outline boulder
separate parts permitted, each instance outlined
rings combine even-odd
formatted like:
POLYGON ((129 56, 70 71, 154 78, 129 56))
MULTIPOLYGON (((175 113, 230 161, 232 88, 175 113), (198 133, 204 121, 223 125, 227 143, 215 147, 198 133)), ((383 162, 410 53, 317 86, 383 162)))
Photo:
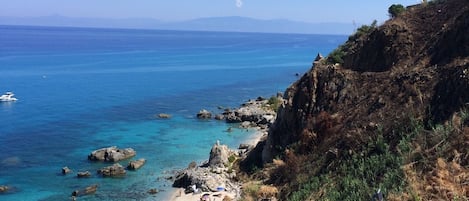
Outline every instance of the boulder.
POLYGON ((76 196, 75 197, 87 195, 95 193, 97 190, 98 185, 96 183, 95 185, 89 186, 85 188, 80 190, 76 190, 72 192, 72 196, 76 196))
POLYGON ((146 160, 143 158, 133 161, 130 161, 127 167, 127 169, 132 170, 136 170, 140 168, 145 164, 146 160))
POLYGON ((10 188, 7 186, 3 185, 1 186, 0 187, 0 193, 2 193, 7 192, 10 188))
POLYGON ((225 164, 228 164, 229 162, 228 158, 230 154, 230 152, 229 148, 225 145, 220 145, 218 141, 217 142, 217 143, 213 145, 212 149, 211 149, 209 161, 208 163, 210 167, 225 167, 225 164))
POLYGON ((208 111, 204 109, 203 109, 198 112, 200 113, 197 113, 197 118, 202 119, 210 119, 212 116, 212 114, 208 111))
POLYGON ((92 161, 103 161, 116 162, 118 161, 127 159, 132 157, 136 155, 136 150, 135 152, 132 148, 120 149, 115 146, 111 146, 113 147, 104 148, 96 150, 92 152, 88 155, 88 159, 92 161))
POLYGON ((78 172, 77 175, 78 178, 82 178, 91 177, 91 173, 88 171, 84 171, 86 172, 78 172))
POLYGON ((66 166, 62 168, 62 174, 65 175, 72 172, 72 170, 70 169, 66 166))
POLYGON ((99 171, 98 169, 98 174, 102 175, 104 177, 118 177, 123 176, 127 173, 126 172, 125 168, 121 165, 117 163, 114 165, 102 168, 99 171))

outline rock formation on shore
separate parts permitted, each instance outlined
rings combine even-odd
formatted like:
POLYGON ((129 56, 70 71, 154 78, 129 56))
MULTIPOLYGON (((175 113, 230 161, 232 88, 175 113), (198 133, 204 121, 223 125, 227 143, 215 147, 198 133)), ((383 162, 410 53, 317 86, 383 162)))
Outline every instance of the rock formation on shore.
POLYGON ((280 187, 279 199, 284 200, 290 199, 299 200, 370 200, 379 187, 387 200, 407 200, 413 197, 420 200, 449 200, 457 197, 465 199, 469 198, 468 172, 469 151, 466 143, 469 138, 469 18, 469 3, 465 0, 435 1, 410 7, 403 13, 378 27, 368 27, 367 32, 358 32, 338 49, 343 63, 332 64, 326 59, 315 62, 315 66, 287 89, 284 95, 285 102, 280 108, 267 140, 259 144, 244 164, 246 170, 253 165, 265 166, 265 183, 280 187))
POLYGON ((226 145, 222 145, 217 142, 212 148, 210 156, 209 162, 205 163, 200 166, 189 165, 189 167, 179 172, 176 177, 172 187, 176 187, 190 189, 191 186, 196 185, 197 188, 205 192, 214 192, 218 191, 220 187, 227 191, 236 191, 238 188, 238 184, 235 182, 233 180, 236 174, 230 167, 233 161, 230 161, 230 157, 236 157, 237 155, 236 151, 229 150, 226 145))

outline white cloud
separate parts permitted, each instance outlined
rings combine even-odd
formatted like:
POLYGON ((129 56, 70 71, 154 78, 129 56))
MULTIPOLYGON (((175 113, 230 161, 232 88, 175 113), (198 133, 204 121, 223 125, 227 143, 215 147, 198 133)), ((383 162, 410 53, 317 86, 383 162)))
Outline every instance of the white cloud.
POLYGON ((240 8, 244 5, 243 4, 242 0, 236 0, 236 7, 240 8))

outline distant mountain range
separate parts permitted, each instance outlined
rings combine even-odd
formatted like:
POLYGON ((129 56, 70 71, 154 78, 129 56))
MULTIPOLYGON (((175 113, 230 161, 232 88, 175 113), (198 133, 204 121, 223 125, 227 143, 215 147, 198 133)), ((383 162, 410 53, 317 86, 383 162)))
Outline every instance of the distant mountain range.
POLYGON ((51 16, 35 17, 0 17, 0 25, 21 25, 44 26, 58 26, 81 27, 121 28, 144 29, 179 30, 212 31, 247 32, 291 33, 320 34, 342 34, 349 35, 357 28, 351 23, 310 23, 287 20, 282 19, 264 20, 236 16, 224 17, 202 18, 191 20, 175 22, 168 22, 147 18, 112 19, 96 18, 75 18, 56 15, 51 16))

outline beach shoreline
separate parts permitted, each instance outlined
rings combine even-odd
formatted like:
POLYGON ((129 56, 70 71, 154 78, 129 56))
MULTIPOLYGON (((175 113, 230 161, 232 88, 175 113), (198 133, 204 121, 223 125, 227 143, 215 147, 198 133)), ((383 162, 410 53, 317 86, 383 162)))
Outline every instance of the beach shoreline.
MULTIPOLYGON (((183 188, 176 188, 172 187, 165 200, 174 201, 189 201, 200 200, 201 196, 205 193, 211 194, 210 195, 211 201, 222 201, 225 196, 227 196, 233 199, 240 196, 233 192, 229 192, 225 191, 221 192, 205 192, 199 193, 193 194, 195 193, 190 193, 188 194, 184 193, 185 189, 183 188), (215 196, 213 196, 218 194, 221 194, 221 197, 215 196)), ((256 131, 249 135, 249 137, 244 140, 241 144, 246 144, 250 146, 254 147, 262 140, 267 136, 268 128, 263 129, 259 127, 255 127, 256 131)))

